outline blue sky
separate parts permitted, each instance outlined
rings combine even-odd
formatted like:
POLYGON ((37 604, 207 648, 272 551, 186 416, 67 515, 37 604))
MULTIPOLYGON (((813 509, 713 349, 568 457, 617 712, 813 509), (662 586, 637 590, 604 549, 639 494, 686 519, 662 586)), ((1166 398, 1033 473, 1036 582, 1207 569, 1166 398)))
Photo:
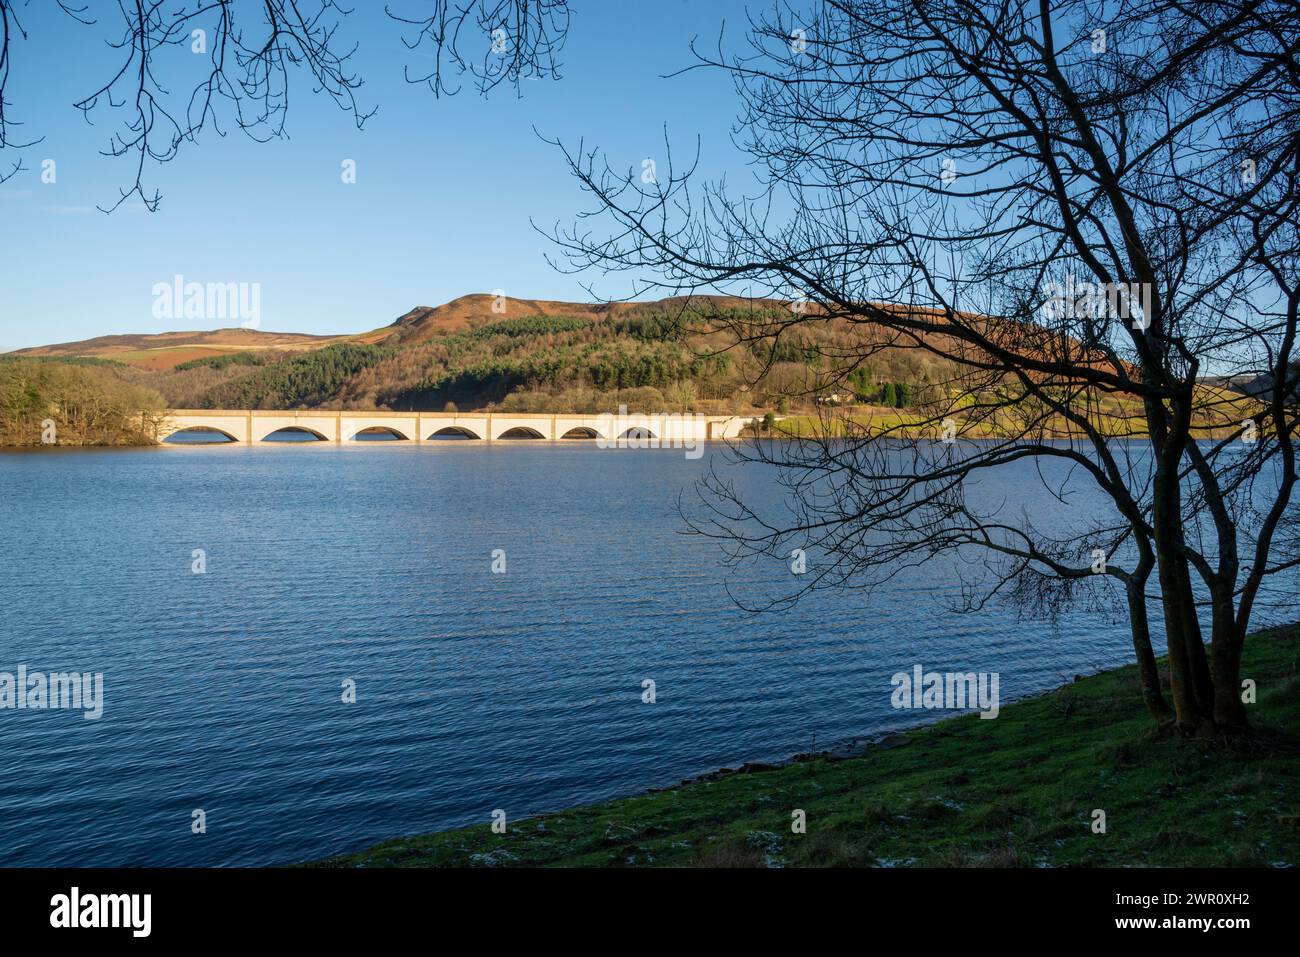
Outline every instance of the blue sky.
MULTIPOLYGON (((502 86, 485 99, 469 88, 443 100, 403 79, 402 65, 417 62, 401 43, 402 27, 384 16, 378 0, 356 0, 341 30, 360 46, 353 63, 366 82, 358 100, 380 109, 361 130, 301 73, 293 76, 286 139, 257 144, 236 129, 223 138, 208 129, 172 162, 146 168, 146 181, 164 194, 158 213, 145 212, 136 201, 108 215, 101 212, 132 179, 132 160, 98 155, 124 116, 100 110, 92 127, 71 104, 104 83, 121 57, 103 42, 120 30, 115 2, 90 0, 100 25, 82 27, 42 0, 18 8, 29 38, 15 44, 8 106, 26 138, 45 137, 35 147, 0 150, 5 170, 21 157, 25 169, 0 186, 0 351, 108 334, 216 327, 237 322, 154 319, 152 287, 181 273, 187 281, 261 283, 261 329, 325 334, 361 331, 386 324, 415 305, 435 305, 467 293, 503 289, 511 296, 586 300, 580 278, 555 272, 542 258, 551 246, 529 226, 567 223, 589 202, 567 175, 557 152, 535 134, 601 147, 615 166, 639 169, 644 157, 662 158, 665 124, 679 156, 702 141, 702 172, 741 181, 747 175, 729 137, 737 106, 729 78, 710 70, 664 79, 662 75, 692 62, 688 44, 694 36, 709 48, 725 20, 729 40, 741 42, 745 9, 737 2, 577 2, 559 81, 525 81, 522 98, 502 86), (357 161, 357 183, 345 186, 339 174, 344 159, 357 161), (57 182, 41 182, 41 163, 56 160, 57 182)), ((627 294, 629 278, 585 276, 606 297, 627 294)))

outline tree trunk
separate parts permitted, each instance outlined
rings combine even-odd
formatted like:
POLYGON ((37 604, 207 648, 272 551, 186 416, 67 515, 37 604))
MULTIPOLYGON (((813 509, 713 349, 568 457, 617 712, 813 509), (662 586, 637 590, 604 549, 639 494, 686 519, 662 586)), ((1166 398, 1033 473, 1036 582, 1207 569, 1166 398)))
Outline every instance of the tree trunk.
POLYGON ((1215 692, 1213 715, 1217 730, 1223 733, 1236 734, 1249 732, 1250 728, 1245 706, 1241 699, 1241 687, 1240 664, 1244 636, 1238 633, 1230 613, 1221 630, 1220 622, 1216 620, 1212 640, 1211 663, 1215 692))
POLYGON ((1145 577, 1141 582, 1131 578, 1127 584, 1127 591, 1132 635, 1139 671, 1140 685, 1145 706, 1159 724, 1165 724, 1172 716, 1172 712, 1162 693, 1157 665, 1150 639, 1148 618, 1145 600, 1145 577))
POLYGON ((1187 561, 1183 554, 1184 540, 1181 527, 1176 531, 1177 552, 1173 562, 1179 593, 1179 602, 1183 623, 1183 636, 1187 651, 1189 671, 1199 711, 1207 717, 1213 713, 1215 691, 1191 583, 1191 572, 1187 561))
POLYGON ((1198 671, 1205 666, 1204 646, 1200 644, 1200 631, 1192 601, 1180 525, 1180 494, 1176 469, 1169 468, 1162 462, 1157 466, 1153 484, 1152 527, 1168 645, 1171 686, 1177 728, 1182 734, 1191 735, 1207 730, 1212 720, 1212 684, 1207 690, 1202 680, 1198 695, 1198 671), (1200 645, 1199 664, 1193 656, 1193 649, 1200 645))

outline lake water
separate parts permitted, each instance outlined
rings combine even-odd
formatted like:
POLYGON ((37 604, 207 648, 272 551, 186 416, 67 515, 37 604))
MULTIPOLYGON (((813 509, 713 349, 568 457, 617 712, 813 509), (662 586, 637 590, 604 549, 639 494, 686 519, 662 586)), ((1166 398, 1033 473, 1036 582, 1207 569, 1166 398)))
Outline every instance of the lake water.
MULTIPOLYGON (((1124 625, 1084 614, 1058 627, 1018 620, 1004 608, 963 616, 948 610, 958 577, 935 568, 902 576, 871 599, 852 593, 821 594, 789 611, 755 616, 737 609, 724 586, 761 588, 780 568, 734 572, 722 565, 717 544, 685 534, 677 503, 715 453, 690 461, 681 452, 442 442, 421 447, 378 445, 49 451, 0 455, 0 670, 103 672, 103 716, 92 722, 73 710, 0 710, 0 865, 250 865, 297 862, 427 830, 488 822, 499 807, 512 819, 638 791, 743 761, 777 758, 845 738, 910 725, 937 714, 890 708, 890 676, 919 664, 941 671, 999 671, 1002 702, 1132 658, 1124 625), (207 834, 190 833, 195 809, 206 814, 207 834), (656 703, 641 701, 645 679, 656 682, 656 703), (491 571, 495 549, 505 551, 506 573, 491 571), (193 573, 195 549, 205 553, 206 573, 193 573), (341 701, 347 680, 355 681, 356 703, 341 701)), ((759 501, 780 494, 765 473, 746 469, 738 477, 759 501)), ((1027 464, 1005 484, 1022 501, 1037 481, 1027 464)))

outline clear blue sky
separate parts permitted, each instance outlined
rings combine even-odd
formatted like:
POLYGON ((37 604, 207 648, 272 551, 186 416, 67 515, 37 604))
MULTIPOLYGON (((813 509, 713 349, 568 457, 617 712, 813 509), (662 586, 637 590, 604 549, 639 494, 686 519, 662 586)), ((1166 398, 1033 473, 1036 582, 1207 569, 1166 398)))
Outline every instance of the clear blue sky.
MULTIPOLYGON (((504 85, 485 99, 469 88, 442 100, 403 79, 402 65, 417 62, 401 43, 402 27, 385 17, 379 0, 357 0, 341 31, 361 46, 353 64, 366 81, 359 102, 380 108, 361 130, 326 97, 313 95, 309 76, 294 74, 286 139, 256 144, 236 129, 223 138, 208 129, 172 162, 146 168, 146 181, 164 194, 159 212, 145 212, 136 201, 107 216, 95 207, 110 205, 132 178, 132 159, 98 155, 125 115, 100 110, 92 127, 71 104, 104 83, 121 58, 103 42, 121 30, 115 2, 90 0, 100 25, 81 27, 44 0, 18 8, 29 38, 15 43, 8 106, 26 138, 45 137, 31 148, 0 150, 5 170, 21 157, 26 169, 0 186, 0 351, 116 333, 141 333, 239 324, 152 317, 152 287, 181 273, 188 281, 261 283, 261 330, 330 334, 365 330, 386 324, 415 305, 434 305, 467 293, 498 289, 525 298, 587 299, 577 277, 556 273, 542 259, 550 245, 529 226, 568 222, 589 202, 566 174, 558 153, 534 134, 601 147, 617 167, 639 168, 644 157, 662 157, 665 123, 679 156, 702 138, 704 173, 741 182, 747 175, 729 137, 737 106, 729 78, 711 70, 660 78, 692 61, 687 45, 693 37, 711 47, 725 19, 729 41, 740 44, 746 24, 741 4, 698 0, 576 2, 560 81, 525 81, 522 99, 504 85), (341 183, 340 163, 357 160, 357 184, 341 183), (41 183, 41 161, 57 162, 57 183, 41 183)), ((628 276, 588 277, 603 296, 626 295, 628 276)))

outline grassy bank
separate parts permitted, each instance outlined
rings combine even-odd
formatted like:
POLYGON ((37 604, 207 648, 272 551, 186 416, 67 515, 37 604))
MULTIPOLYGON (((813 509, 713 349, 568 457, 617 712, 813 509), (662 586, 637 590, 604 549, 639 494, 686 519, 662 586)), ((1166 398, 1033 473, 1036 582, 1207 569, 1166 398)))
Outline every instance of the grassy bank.
POLYGON ((1050 693, 1005 706, 996 721, 963 715, 888 739, 859 758, 806 760, 776 769, 729 773, 666 790, 510 823, 506 834, 493 834, 486 819, 482 825, 387 842, 368 850, 320 862, 324 866, 1074 866, 1263 866, 1300 863, 1300 673, 1300 625, 1255 635, 1247 643, 1242 675, 1257 682, 1258 703, 1249 707, 1258 740, 1245 749, 1157 736, 1140 703, 1133 666, 1083 678, 1050 693), (806 811, 807 833, 792 834, 790 816, 795 809, 806 811), (1106 834, 1091 832, 1093 809, 1106 812, 1106 834))

